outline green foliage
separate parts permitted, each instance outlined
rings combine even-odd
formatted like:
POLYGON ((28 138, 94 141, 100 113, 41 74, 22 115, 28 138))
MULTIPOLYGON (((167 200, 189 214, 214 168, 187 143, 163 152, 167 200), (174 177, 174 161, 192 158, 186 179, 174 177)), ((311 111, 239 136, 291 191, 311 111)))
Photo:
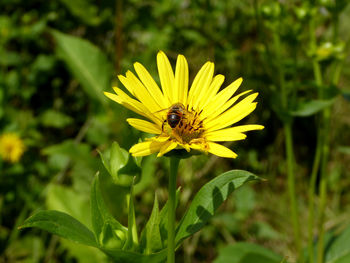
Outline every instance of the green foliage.
POLYGON ((291 112, 293 113, 290 113, 294 116, 305 117, 313 115, 328 107, 329 107, 334 104, 335 100, 333 99, 329 100, 313 100, 302 103, 299 104, 301 105, 298 105, 297 109, 291 112))
MULTIPOLYGON (((245 78, 240 91, 251 89, 259 92, 258 108, 246 123, 259 123, 265 126, 264 131, 232 146, 240 154, 235 161, 216 159, 209 155, 189 158, 180 168, 177 219, 184 214, 189 225, 185 228, 183 218, 177 232, 184 236, 193 234, 197 228, 188 228, 195 217, 199 221, 198 228, 208 221, 212 226, 202 228, 200 232, 185 241, 187 245, 178 247, 178 262, 209 262, 214 260, 224 244, 237 241, 253 242, 277 252, 284 257, 297 258, 292 238, 289 201, 286 195, 286 166, 283 142, 283 123, 292 125, 297 197, 299 217, 305 222, 309 215, 306 195, 313 162, 319 125, 327 126, 322 117, 325 111, 331 112, 328 135, 329 162, 324 165, 328 170, 327 224, 344 230, 350 209, 348 188, 349 154, 349 58, 350 7, 347 0, 297 1, 258 0, 254 1, 139 1, 101 1, 97 4, 89 0, 70 1, 66 0, 47 1, 41 6, 37 1, 3 0, 0 5, 0 135, 5 132, 15 132, 24 140, 26 150, 20 161, 13 164, 0 160, 0 262, 108 262, 107 256, 95 247, 89 247, 64 239, 56 239, 45 233, 29 229, 18 231, 17 227, 34 211, 44 208, 69 214, 93 231, 89 201, 91 184, 95 185, 95 216, 101 220, 95 222, 100 232, 96 241, 105 253, 121 261, 130 257, 136 262, 158 262, 166 257, 167 229, 167 205, 166 201, 167 165, 163 160, 152 156, 140 160, 129 156, 126 150, 139 140, 141 133, 126 124, 125 119, 134 114, 115 103, 108 103, 102 92, 111 90, 112 85, 122 88, 116 76, 132 69, 132 64, 137 61, 144 64, 158 83, 155 55, 160 50, 165 51, 174 66, 177 53, 188 57, 191 81, 199 68, 208 60, 215 61, 215 73, 226 75, 225 86, 238 77, 245 78), (199 188, 221 173, 238 167, 262 175, 269 180, 262 184, 242 188, 212 216, 216 206, 209 201, 208 213, 204 212, 204 221, 198 219, 195 202, 199 188), (121 237, 126 234, 130 199, 133 203, 140 241, 138 252, 120 250, 125 241, 121 237), (314 62, 320 65, 322 86, 314 78, 314 62), (94 176, 99 169, 99 186, 94 176), (284 103, 280 96, 284 92, 287 99, 284 103), (133 199, 128 195, 133 184, 133 199), (99 161, 98 151, 103 159, 103 167, 99 161), (312 44, 311 35, 316 35, 312 44)), ((347 240, 348 230, 327 234, 331 238, 326 240, 325 262, 348 262, 347 240)), ((44 226, 53 229, 56 222, 45 221, 44 226)), ((311 238, 317 243, 318 231, 314 231, 311 238)), ((307 233, 307 224, 301 224, 302 233, 307 233)), ((319 200, 319 191, 315 191, 315 200, 319 200)), ((220 196, 225 197, 226 193, 220 188, 220 196)))
POLYGON ((326 251, 325 261, 328 263, 344 263, 349 261, 350 259, 350 248, 348 244, 349 244, 350 240, 350 227, 348 226, 344 231, 334 238, 333 242, 329 245, 326 251))
POLYGON ((124 227, 116 220, 113 217, 109 212, 104 202, 102 195, 100 191, 100 186, 98 176, 97 174, 92 186, 91 195, 91 210, 92 224, 96 239, 101 247, 110 248, 121 248, 125 242, 128 230, 124 227))
POLYGON ((36 227, 68 239, 88 246, 92 246, 96 247, 98 246, 95 240, 93 233, 84 225, 69 215, 65 213, 53 210, 47 211, 41 211, 35 214, 29 218, 22 224, 21 228, 32 227, 36 227))
POLYGON ((180 222, 176 232, 176 243, 178 244, 184 239, 200 230, 214 214, 217 209, 228 197, 233 191, 247 182, 259 179, 249 172, 238 170, 233 170, 216 177, 204 186, 201 189, 195 196, 190 206, 180 222))
POLYGON ((72 73, 79 81, 87 94, 89 95, 92 100, 97 100, 104 105, 106 102, 103 92, 108 89, 110 85, 111 69, 110 63, 104 53, 87 41, 79 38, 67 35, 55 30, 51 30, 52 34, 56 42, 56 48, 57 56, 61 58, 65 62, 72 73))
MULTIPOLYGON (((92 184, 90 200, 91 202, 91 221, 94 234, 84 225, 69 215, 65 213, 53 210, 45 211, 40 211, 29 218, 22 224, 21 228, 36 227, 78 243, 99 248, 117 262, 159 262, 165 259, 166 249, 167 232, 163 230, 167 228, 167 222, 168 202, 160 211, 157 196, 155 198, 152 212, 141 234, 141 239, 139 244, 136 223, 133 190, 133 184, 131 184, 128 196, 128 227, 124 227, 108 210, 101 192, 100 185, 99 175, 97 174, 92 184)), ((228 197, 233 191, 247 182, 259 179, 251 173, 239 170, 235 170, 223 174, 215 178, 203 186, 196 195, 180 223, 177 229, 176 236, 176 242, 179 246, 184 240, 195 233, 205 226, 217 209, 228 197)), ((117 172, 125 165, 129 156, 121 153, 125 151, 115 143, 111 146, 111 153, 116 150, 119 154, 113 154, 114 158, 109 160, 109 164, 104 160, 104 165, 109 168, 114 165, 116 167, 114 171, 117 172)), ((59 193, 65 193, 66 197, 61 197, 62 199, 74 197, 74 194, 67 190, 57 188, 59 193)), ((119 212, 123 206, 119 204, 119 212)), ((62 210, 70 210, 66 206, 62 210)))
POLYGON ((136 163, 137 162, 136 158, 130 156, 127 151, 121 148, 117 142, 113 142, 111 149, 103 153, 99 153, 103 164, 106 169, 111 176, 114 182, 118 185, 124 186, 128 186, 132 185, 134 180, 134 175, 139 181, 141 170, 136 163))
POLYGON ((224 247, 219 252, 219 257, 213 262, 218 263, 223 263, 227 262, 236 263, 250 263, 254 262, 265 263, 279 263, 283 262, 282 257, 276 254, 269 250, 255 244, 240 242, 224 247))

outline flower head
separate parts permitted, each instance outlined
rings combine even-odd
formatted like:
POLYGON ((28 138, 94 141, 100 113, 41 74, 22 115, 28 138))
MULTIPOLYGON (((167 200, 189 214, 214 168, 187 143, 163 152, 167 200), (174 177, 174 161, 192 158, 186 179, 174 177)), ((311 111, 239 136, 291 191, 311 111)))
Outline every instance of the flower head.
POLYGON ((22 141, 16 134, 12 133, 5 133, 0 136, 0 155, 2 159, 13 163, 18 162, 22 155, 25 149, 25 147, 22 141))
POLYGON ((259 93, 250 94, 236 103, 243 95, 247 95, 250 91, 243 92, 237 95, 233 96, 242 82, 242 78, 238 79, 224 89, 219 91, 224 79, 223 75, 214 75, 214 63, 210 62, 205 63, 198 73, 189 89, 189 77, 187 61, 183 55, 178 56, 176 65, 175 74, 166 55, 161 50, 157 56, 157 61, 161 90, 157 84, 146 69, 138 61, 134 65, 138 78, 130 71, 126 72, 125 76, 119 75, 119 79, 131 95, 127 94, 117 87, 113 88, 116 94, 105 92, 106 96, 120 104, 144 117, 149 120, 131 118, 127 119, 129 124, 139 130, 157 135, 133 146, 129 152, 134 156, 145 156, 157 152, 161 156, 176 148, 185 148, 188 152, 192 149, 211 153, 222 157, 235 158, 237 154, 217 142, 245 140, 245 131, 264 129, 262 125, 243 125, 232 127, 230 126, 244 118, 256 108, 255 99, 259 93))

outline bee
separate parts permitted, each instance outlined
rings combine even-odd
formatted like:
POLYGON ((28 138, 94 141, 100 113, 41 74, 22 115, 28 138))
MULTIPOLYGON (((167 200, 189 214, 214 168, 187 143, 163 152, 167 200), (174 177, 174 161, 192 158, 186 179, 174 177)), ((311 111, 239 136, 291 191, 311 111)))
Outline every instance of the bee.
POLYGON ((184 117, 186 109, 185 109, 184 105, 180 103, 175 103, 177 104, 173 104, 169 109, 167 114, 167 118, 166 120, 171 128, 175 128, 181 122, 184 117))

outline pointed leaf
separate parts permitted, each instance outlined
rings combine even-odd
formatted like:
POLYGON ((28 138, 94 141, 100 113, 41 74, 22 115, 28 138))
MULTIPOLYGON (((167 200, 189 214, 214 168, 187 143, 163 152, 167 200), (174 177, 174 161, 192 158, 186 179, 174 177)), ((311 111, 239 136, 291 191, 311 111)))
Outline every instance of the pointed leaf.
POLYGON ((148 254, 158 251, 162 249, 162 241, 160 233, 160 227, 159 206, 158 202, 157 195, 155 195, 154 203, 151 215, 141 235, 141 247, 144 248, 145 253, 148 254))
POLYGON ((296 110, 292 111, 291 114, 293 116, 305 117, 313 115, 322 110, 332 105, 335 101, 335 99, 331 99, 329 100, 313 100, 301 103, 296 110))
POLYGON ((91 212, 92 224, 95 234, 96 238, 101 246, 110 248, 113 247, 120 247, 124 244, 127 234, 127 229, 122 225, 111 215, 106 206, 100 189, 99 177, 97 173, 93 182, 91 192, 91 212))
POLYGON ((106 249, 103 249, 104 252, 116 262, 129 263, 158 263, 165 262, 167 255, 167 249, 164 249, 161 251, 147 255, 134 252, 130 251, 127 251, 119 249, 110 250, 106 249))
POLYGON ((138 246, 138 239, 136 223, 135 211, 134 207, 133 196, 133 183, 130 188, 129 199, 129 203, 128 222, 128 234, 127 239, 123 248, 123 250, 132 250, 138 246))
POLYGON ((90 246, 98 247, 93 234, 87 227, 74 218, 69 215, 65 213, 53 210, 49 210, 45 211, 41 211, 28 218, 23 224, 20 228, 35 227, 40 229, 45 230, 51 233, 78 243, 90 246))
POLYGON ((329 247, 326 252, 326 254, 325 258, 326 258, 325 262, 330 263, 342 263, 349 262, 350 258, 350 226, 344 230, 341 234, 334 238, 334 240, 329 247))
POLYGON ((105 104, 106 100, 102 92, 110 87, 110 80, 112 73, 112 68, 105 54, 99 49, 88 41, 59 32, 55 30, 50 30, 56 42, 56 51, 58 55, 67 65, 73 75, 81 84, 86 93, 94 100, 98 99, 101 103, 105 104))
POLYGON ((128 152, 120 147, 118 143, 117 142, 113 142, 110 153, 110 171, 112 176, 116 176, 118 175, 118 171, 126 165, 128 161, 129 157, 128 152))
POLYGON ((233 170, 220 175, 215 178, 201 188, 194 198, 189 208, 177 228, 175 241, 178 246, 183 239, 184 239, 200 230, 214 214, 217 209, 228 197, 233 191, 248 181, 257 180, 258 177, 246 171, 238 170, 233 170))

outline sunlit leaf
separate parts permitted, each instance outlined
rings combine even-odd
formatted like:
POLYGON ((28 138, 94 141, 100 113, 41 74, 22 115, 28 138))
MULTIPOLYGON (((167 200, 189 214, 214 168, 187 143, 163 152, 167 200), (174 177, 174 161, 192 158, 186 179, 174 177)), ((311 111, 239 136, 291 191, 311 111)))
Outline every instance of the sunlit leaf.
POLYGON ((69 215, 65 213, 53 210, 49 210, 45 211, 41 211, 35 214, 30 217, 22 224, 20 228, 35 227, 40 229, 45 230, 51 233, 78 243, 86 245, 91 246, 97 247, 98 246, 95 240, 93 233, 84 225, 74 218, 69 215))
POLYGON ((47 192, 46 205, 49 210, 55 210, 60 211, 66 213, 70 215, 81 222, 88 227, 91 227, 91 221, 89 207, 89 200, 88 196, 82 194, 74 190, 73 188, 65 186, 59 184, 55 184, 51 183, 48 187, 47 192))
POLYGON ((105 248, 115 248, 122 247, 126 239, 127 233, 127 229, 122 225, 111 215, 106 206, 101 193, 100 188, 99 177, 100 176, 96 175, 92 185, 91 194, 91 212, 92 224, 95 234, 96 238, 101 246, 105 248))
POLYGON ((178 226, 175 239, 177 244, 178 244, 184 239, 200 230, 214 214, 217 209, 228 197, 233 191, 248 181, 257 180, 258 177, 246 171, 238 170, 233 170, 218 176, 202 187, 195 196, 189 208, 178 226))
POLYGON ((110 79, 112 75, 112 68, 105 54, 95 46, 86 40, 68 35, 55 30, 50 31, 56 40, 56 51, 59 57, 63 59, 74 76, 81 84, 86 93, 94 100, 98 99, 102 103, 106 103, 103 91, 110 89, 110 79))
POLYGON ((146 254, 150 254, 152 252, 159 251, 162 247, 162 241, 160 232, 160 228, 159 206, 158 202, 157 195, 155 195, 154 203, 151 215, 141 235, 141 245, 144 250, 146 254))

